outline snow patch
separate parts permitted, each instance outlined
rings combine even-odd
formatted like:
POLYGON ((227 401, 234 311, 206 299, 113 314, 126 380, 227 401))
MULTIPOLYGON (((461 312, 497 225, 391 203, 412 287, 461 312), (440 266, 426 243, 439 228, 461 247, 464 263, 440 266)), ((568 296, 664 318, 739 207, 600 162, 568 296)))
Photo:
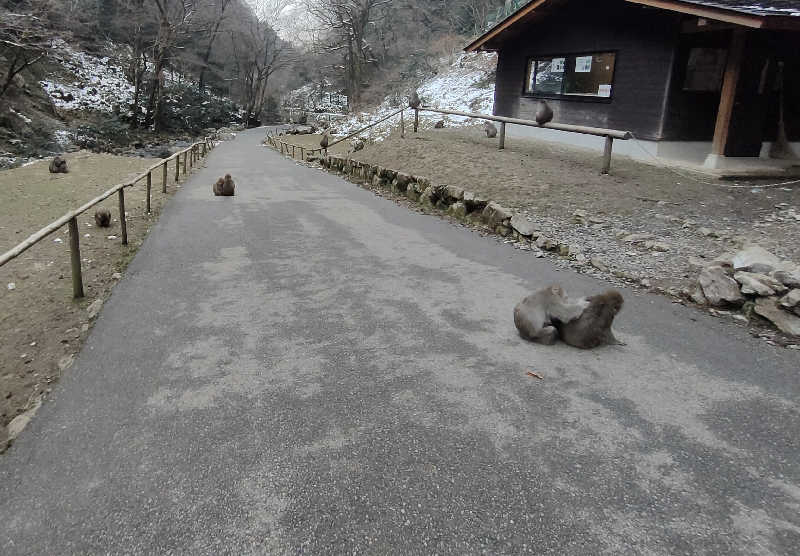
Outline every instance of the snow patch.
MULTIPOLYGON (((491 114, 493 110, 494 92, 494 74, 496 67, 496 55, 492 53, 462 53, 449 65, 442 59, 443 69, 436 75, 422 82, 416 90, 424 104, 432 107, 473 113, 491 114)), ((411 89, 404 94, 394 94, 386 97, 382 103, 373 111, 360 113, 333 124, 339 135, 348 135, 370 123, 387 116, 407 104, 411 89)), ((475 124, 479 121, 465 117, 424 112, 420 112, 420 127, 432 127, 438 120, 444 120, 448 127, 461 127, 475 124)), ((399 115, 363 132, 360 136, 376 142, 384 140, 399 123, 399 115)), ((406 129, 412 125, 413 112, 407 111, 406 129)))
POLYGON ((50 97, 56 107, 67 110, 90 109, 111 113, 114 105, 126 105, 133 101, 134 87, 126 78, 123 67, 106 57, 99 57, 73 49, 62 39, 53 40, 50 57, 60 63, 76 79, 70 82, 62 81, 55 77, 40 81, 41 85, 50 97))

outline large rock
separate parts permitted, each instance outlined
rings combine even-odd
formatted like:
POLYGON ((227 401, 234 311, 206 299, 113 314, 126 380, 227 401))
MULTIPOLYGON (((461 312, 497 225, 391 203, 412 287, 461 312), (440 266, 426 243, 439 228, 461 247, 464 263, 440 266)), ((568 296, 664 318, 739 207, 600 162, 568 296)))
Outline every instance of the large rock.
POLYGON ((510 221, 510 226, 521 235, 527 237, 532 237, 536 232, 535 224, 529 221, 524 215, 518 213, 513 216, 510 221))
POLYGON ((775 298, 760 298, 756 301, 755 308, 755 312, 773 323, 778 329, 787 334, 794 336, 800 336, 800 317, 796 316, 785 311, 780 308, 775 298))
POLYGON ((786 286, 794 288, 800 288, 800 266, 793 263, 781 263, 781 265, 772 272, 771 276, 778 280, 786 286))
POLYGON ((784 292, 788 289, 782 283, 775 279, 763 274, 739 271, 741 272, 735 272, 733 278, 742 286, 740 291, 744 294, 764 296, 770 296, 784 292))
POLYGON ((768 273, 772 271, 780 265, 780 259, 773 254, 758 245, 749 245, 735 254, 732 260, 732 266, 737 271, 745 271, 759 273, 768 273))
POLYGON ((467 213, 466 207, 463 202, 457 201, 449 206, 447 210, 448 214, 449 214, 457 218, 464 218, 467 213))
POLYGON ((442 198, 449 204, 459 201, 462 201, 464 197, 464 190, 458 186, 448 185, 444 187, 442 198))
POLYGON ((512 217, 511 211, 492 201, 487 204, 482 213, 482 218, 490 227, 494 228, 499 225, 503 224, 512 217))
POLYGON ((728 304, 741 304, 744 300, 739 285, 735 280, 728 276, 723 268, 718 266, 711 266, 703 269, 699 276, 699 283, 706 298, 711 305, 718 306, 728 304))
POLYGON ((464 191, 463 200, 469 212, 481 210, 481 211, 486 207, 488 203, 487 199, 483 198, 472 192, 468 191, 464 191))
POLYGON ((800 289, 793 289, 787 294, 781 298, 779 302, 781 306, 788 309, 792 309, 800 306, 800 289))

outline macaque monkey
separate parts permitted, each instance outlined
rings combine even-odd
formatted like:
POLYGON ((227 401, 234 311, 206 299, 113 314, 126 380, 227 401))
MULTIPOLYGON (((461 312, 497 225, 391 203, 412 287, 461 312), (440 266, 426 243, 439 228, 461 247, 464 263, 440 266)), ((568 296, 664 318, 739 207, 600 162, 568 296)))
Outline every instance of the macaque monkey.
POLYGON ((68 173, 67 165, 67 161, 63 159, 59 156, 56 156, 51 162, 49 166, 49 173, 68 173))
POLYGON ((552 121, 554 116, 553 110, 549 106, 546 101, 542 100, 539 103, 538 109, 535 115, 535 120, 539 126, 543 126, 543 125, 552 121))
POLYGON ((497 135, 497 129, 495 125, 489 121, 485 121, 483 127, 486 134, 487 138, 495 138, 497 135))
POLYGON ((97 227, 109 227, 111 219, 111 214, 108 209, 100 208, 95 211, 94 217, 97 227))
POLYGON ((617 290, 608 290, 601 294, 587 297, 588 305, 577 319, 565 320, 554 316, 553 323, 563 341, 572 346, 584 349, 589 349, 603 345, 625 345, 624 343, 616 339, 611 329, 614 317, 618 314, 622 307, 624 301, 622 295, 617 290))
POLYGON ((566 323, 579 318, 588 304, 587 299, 571 299, 567 297, 562 287, 554 284, 525 298, 514 307, 514 322, 520 336, 528 340, 550 345, 554 344, 558 338, 558 331, 552 323, 556 320, 566 323))

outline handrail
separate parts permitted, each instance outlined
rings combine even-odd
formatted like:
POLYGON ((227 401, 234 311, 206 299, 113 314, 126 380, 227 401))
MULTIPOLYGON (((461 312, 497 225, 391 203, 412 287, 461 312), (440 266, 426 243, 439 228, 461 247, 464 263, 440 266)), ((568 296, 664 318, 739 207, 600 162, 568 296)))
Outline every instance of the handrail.
POLYGON ((150 203, 152 179, 152 172, 160 167, 163 169, 162 190, 166 194, 167 174, 167 165, 172 160, 176 160, 176 169, 175 173, 176 183, 180 176, 181 156, 183 154, 183 173, 187 174, 187 162, 190 167, 194 162, 214 148, 214 141, 207 136, 201 141, 195 142, 188 147, 155 164, 131 180, 115 185, 100 195, 64 215, 36 232, 0 256, 0 267, 17 257, 28 249, 59 229, 67 223, 70 227, 70 243, 71 251, 74 297, 83 297, 82 279, 80 267, 79 242, 76 219, 79 215, 106 199, 115 193, 119 193, 120 222, 122 243, 127 245, 127 225, 124 208, 124 188, 134 186, 138 181, 147 178, 147 186, 146 211, 150 213, 150 203), (198 152, 202 145, 202 155, 198 152))
POLYGON ((586 134, 625 140, 631 139, 633 136, 630 131, 625 131, 568 124, 552 123, 552 122, 541 125, 535 121, 515 118, 482 114, 443 109, 426 106, 421 106, 419 110, 462 116, 471 118, 488 120, 527 126, 539 127, 577 133, 586 134))

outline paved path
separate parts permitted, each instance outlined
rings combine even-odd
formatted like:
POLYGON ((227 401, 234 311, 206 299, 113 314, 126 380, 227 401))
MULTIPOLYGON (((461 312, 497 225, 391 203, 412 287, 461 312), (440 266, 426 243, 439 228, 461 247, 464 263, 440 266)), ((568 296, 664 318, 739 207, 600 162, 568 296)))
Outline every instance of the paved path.
POLYGON ((80 356, 21 438, 0 461, 0 554, 82 553, 459 554, 485 553, 620 554, 800 554, 800 355, 753 340, 744 331, 658 297, 630 292, 616 328, 629 345, 588 351, 528 344, 517 338, 511 308, 527 292, 557 279, 571 292, 598 292, 604 285, 434 217, 417 214, 330 175, 292 163, 258 144, 263 132, 256 129, 220 146, 171 202, 107 303, 80 356), (236 176, 237 197, 213 198, 211 182, 226 171, 236 176), (543 374, 544 381, 525 376, 528 368, 543 374))

